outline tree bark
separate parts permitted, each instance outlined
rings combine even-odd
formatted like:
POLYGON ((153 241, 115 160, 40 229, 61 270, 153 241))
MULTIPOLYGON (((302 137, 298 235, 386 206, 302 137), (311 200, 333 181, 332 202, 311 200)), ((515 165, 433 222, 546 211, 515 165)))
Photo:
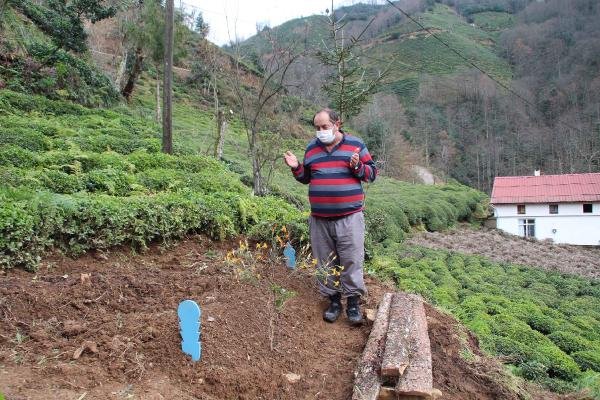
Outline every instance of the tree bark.
POLYGON ((386 342, 381 365, 381 377, 392 377, 395 384, 409 365, 410 336, 416 330, 415 320, 405 297, 397 294, 393 298, 390 309, 389 323, 386 342))
POLYGON ((157 123, 161 123, 161 109, 160 102, 161 104, 160 89, 160 71, 157 65, 156 78, 156 108, 156 113, 155 118, 157 123))
POLYGON ((225 133, 227 129, 227 122, 222 111, 218 111, 217 122, 218 137, 216 143, 215 152, 214 156, 221 161, 223 154, 223 150, 225 133))
POLYGON ((379 376, 379 371, 382 353, 385 346, 387 332, 388 330, 390 305, 393 297, 393 293, 385 293, 379 305, 378 311, 370 333, 369 337, 355 373, 355 381, 352 400, 374 400, 378 398, 381 386, 379 376))
POLYGON ((396 387, 396 391, 399 396, 418 396, 427 397, 432 395, 434 391, 433 387, 432 366, 431 350, 426 317, 422 299, 418 295, 403 293, 399 293, 394 296, 399 300, 394 305, 397 307, 390 309, 390 320, 400 317, 401 313, 411 313, 411 329, 412 331, 410 343, 410 363, 398 381, 396 387), (397 306, 400 304, 404 304, 401 310, 397 306))
POLYGON ((256 131, 256 128, 252 128, 251 133, 251 140, 250 147, 252 163, 253 173, 253 191, 255 195, 260 196, 264 194, 263 182, 262 181, 260 161, 258 158, 257 137, 258 135, 256 131))
POLYGON ((126 83, 121 93, 125 99, 129 102, 136 82, 141 72, 143 64, 144 55, 141 47, 137 47, 135 53, 135 57, 133 65, 130 72, 126 83))
POLYGON ((125 76, 127 64, 128 53, 126 49, 123 52, 123 54, 122 59, 117 70, 117 71, 114 83, 115 88, 120 92, 122 91, 123 87, 123 81, 125 76))
POLYGON ((164 72, 163 97, 163 129, 162 152, 169 154, 173 153, 172 145, 172 77, 173 57, 174 35, 174 0, 166 0, 165 45, 164 72))

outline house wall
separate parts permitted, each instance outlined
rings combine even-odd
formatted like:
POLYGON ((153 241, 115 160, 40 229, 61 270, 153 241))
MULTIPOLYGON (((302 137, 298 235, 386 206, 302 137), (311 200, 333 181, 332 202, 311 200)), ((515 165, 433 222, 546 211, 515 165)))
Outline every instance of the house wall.
POLYGON ((497 228, 515 235, 520 235, 519 228, 519 219, 535 219, 535 237, 540 240, 551 239, 556 243, 560 243, 584 245, 600 245, 600 203, 596 202, 593 206, 591 214, 583 214, 583 203, 559 203, 558 214, 549 214, 549 203, 531 204, 526 204, 525 214, 517 214, 517 204, 503 205, 494 205, 494 211, 497 228))

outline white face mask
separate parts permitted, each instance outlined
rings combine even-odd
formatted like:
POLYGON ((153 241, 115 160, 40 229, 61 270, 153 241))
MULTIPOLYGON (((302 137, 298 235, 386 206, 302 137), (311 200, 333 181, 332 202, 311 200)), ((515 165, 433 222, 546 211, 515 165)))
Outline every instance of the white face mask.
POLYGON ((329 144, 333 142, 335 139, 335 135, 332 128, 327 130, 317 131, 316 136, 321 142, 325 144, 329 144))

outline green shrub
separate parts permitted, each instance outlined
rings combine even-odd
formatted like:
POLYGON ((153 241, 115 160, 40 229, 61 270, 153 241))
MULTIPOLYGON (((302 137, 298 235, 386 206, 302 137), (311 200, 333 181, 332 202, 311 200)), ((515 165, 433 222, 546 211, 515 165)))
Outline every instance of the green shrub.
POLYGON ((577 363, 569 356, 553 344, 538 344, 535 348, 535 354, 534 359, 538 360, 548 367, 548 376, 552 378, 557 378, 568 381, 572 381, 578 378, 581 372, 581 371, 577 363))
POLYGON ((100 192, 118 196, 124 196, 129 194, 133 190, 136 183, 135 177, 128 173, 110 168, 107 169, 93 170, 84 175, 83 180, 86 190, 91 193, 100 192))
MULTIPOLYGON (((143 248, 150 240, 170 240, 191 232, 202 232, 216 239, 223 239, 247 230, 257 238, 273 232, 270 228, 278 224, 286 224, 296 240, 306 239, 305 217, 294 208, 279 199, 252 197, 247 194, 217 193, 205 194, 191 192, 171 193, 161 193, 149 196, 116 197, 104 194, 78 193, 74 195, 54 195, 42 192, 35 193, 21 189, 17 191, 0 190, 0 267, 7 268, 21 266, 34 270, 45 249, 52 245, 61 247, 67 254, 77 255, 89 249, 106 248, 122 244, 129 244, 143 248)), ((120 176, 104 170, 100 178, 120 176)))
POLYGON ((580 367, 583 370, 593 370, 600 373, 600 347, 596 346, 593 350, 587 350, 574 352, 571 356, 580 367))
POLYGON ((571 332, 561 331, 556 331, 547 336, 548 338, 562 350, 568 354, 586 350, 591 346, 591 343, 587 340, 571 332))
POLYGON ((0 93, 0 100, 9 106, 15 111, 22 113, 36 112, 41 114, 62 115, 66 114, 79 115, 85 115, 93 111, 82 106, 69 101, 51 100, 43 96, 26 94, 4 89, 0 93))
POLYGON ((547 367, 543 364, 535 360, 531 360, 520 364, 520 374, 525 378, 533 381, 542 382, 547 376, 547 367))
POLYGON ((561 379, 553 378, 548 377, 541 382, 543 385, 551 391, 556 393, 565 394, 575 391, 576 387, 574 383, 566 381, 561 379))
POLYGON ((36 269, 41 255, 45 248, 53 244, 49 234, 60 222, 61 218, 56 209, 48 204, 48 195, 42 194, 35 197, 24 196, 18 192, 0 191, 0 268, 10 268, 14 266, 22 266, 32 270, 36 269), (14 197, 15 201, 11 201, 10 197, 14 197))
POLYGON ((596 399, 600 399, 600 373, 590 370, 583 372, 577 383, 577 389, 582 390, 588 393, 592 398, 596 399))
POLYGON ((534 358, 534 353, 533 349, 517 340, 508 337, 491 335, 488 340, 494 345, 493 350, 496 354, 509 357, 510 362, 517 364, 524 363, 534 358))
POLYGON ((94 136, 79 136, 71 140, 76 144, 84 151, 97 152, 113 151, 122 154, 129 154, 138 150, 144 150, 150 152, 159 152, 161 148, 161 144, 159 139, 151 138, 123 137, 102 134, 94 136))
POLYGON ((135 175, 137 182, 153 192, 157 192, 178 189, 185 187, 186 175, 184 171, 162 168, 155 169, 148 169, 135 175))
POLYGON ((16 146, 11 145, 7 146, 0 146, 0 166, 12 166, 24 168, 29 168, 33 167, 37 165, 38 161, 36 154, 30 151, 16 146))
POLYGON ((6 128, 0 127, 0 146, 7 145, 13 145, 35 152, 39 152, 49 150, 52 146, 51 141, 42 134, 33 130, 26 128, 6 128))

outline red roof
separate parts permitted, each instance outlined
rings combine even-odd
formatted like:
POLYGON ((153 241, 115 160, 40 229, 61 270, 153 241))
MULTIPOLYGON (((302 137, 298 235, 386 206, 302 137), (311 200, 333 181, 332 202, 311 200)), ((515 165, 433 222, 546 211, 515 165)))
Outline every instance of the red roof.
POLYGON ((491 204, 539 203, 578 202, 589 202, 600 201, 600 173, 586 173, 582 174, 545 175, 537 176, 495 177, 491 198, 491 204))

